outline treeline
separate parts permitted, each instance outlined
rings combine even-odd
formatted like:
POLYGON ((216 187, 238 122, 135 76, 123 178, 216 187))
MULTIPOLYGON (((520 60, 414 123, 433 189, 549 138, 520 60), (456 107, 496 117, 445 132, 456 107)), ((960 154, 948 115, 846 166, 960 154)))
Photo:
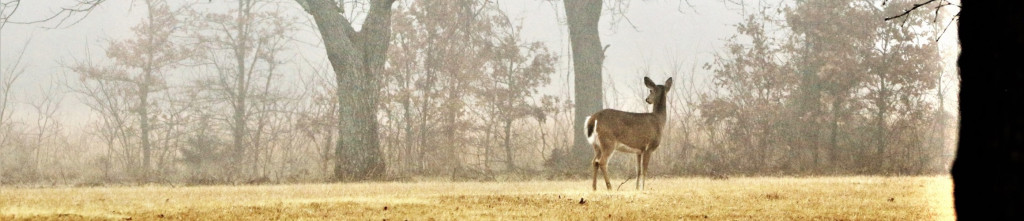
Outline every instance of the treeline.
MULTIPOLYGON (((0 69, 0 183, 94 184, 109 183, 187 183, 191 184, 321 182, 337 180, 343 154, 366 154, 339 146, 340 95, 333 70, 323 61, 296 59, 294 35, 305 30, 302 14, 271 1, 239 1, 226 11, 201 5, 179 6, 160 0, 138 1, 147 14, 133 29, 134 36, 104 44, 106 58, 82 58, 66 64, 69 80, 35 96, 12 96, 11 88, 25 69, 0 69), (86 104, 92 117, 83 128, 70 128, 58 114, 63 96, 86 104), (14 109, 16 97, 33 97, 26 108, 14 109), (24 109, 33 113, 12 113, 24 109)), ((669 120, 662 143, 651 164, 651 175, 926 174, 944 172, 957 116, 946 110, 945 94, 956 92, 946 86, 935 39, 941 31, 926 15, 912 14, 905 19, 887 23, 881 19, 909 6, 909 1, 895 1, 884 5, 863 1, 803 1, 781 8, 762 8, 737 25, 737 33, 705 68, 715 74, 708 82, 694 82, 696 69, 685 70, 681 61, 661 73, 642 66, 635 83, 640 86, 642 75, 674 77, 678 83, 669 98, 669 120)), ((522 26, 491 2, 471 0, 420 0, 394 4, 387 60, 374 85, 361 85, 380 89, 376 117, 379 146, 386 179, 405 180, 431 179, 484 180, 557 179, 577 176, 589 171, 568 161, 573 138, 573 102, 564 95, 544 94, 539 89, 550 85, 562 58, 543 43, 522 38, 522 26)), ((618 156, 611 167, 617 177, 632 174, 632 157, 618 156)), ((367 10, 366 6, 350 5, 345 10, 367 10)), ((645 91, 634 91, 639 106, 645 91)))
POLYGON ((947 111, 945 97, 956 92, 949 87, 950 73, 944 73, 937 40, 943 31, 932 16, 912 15, 890 21, 882 20, 912 7, 908 1, 894 1, 882 4, 872 1, 800 1, 793 6, 780 9, 760 8, 736 26, 737 33, 706 68, 714 72, 712 91, 701 95, 694 107, 700 110, 700 119, 683 126, 700 128, 699 136, 686 143, 713 149, 688 156, 707 160, 683 168, 699 168, 703 164, 708 170, 721 173, 780 174, 930 174, 947 172, 955 136, 956 114, 947 111))
MULTIPOLYGON (((4 111, 0 165, 0 183, 190 183, 195 184, 334 181, 337 177, 338 95, 333 74, 324 61, 310 61, 288 56, 297 53, 288 49, 302 43, 292 39, 303 24, 294 9, 280 8, 275 1, 242 1, 226 10, 206 5, 177 6, 161 0, 139 1, 147 15, 133 29, 134 37, 112 41, 104 47, 106 58, 83 58, 65 65, 70 74, 67 84, 57 84, 30 105, 39 113, 18 113, 39 118, 11 121, 12 111, 4 111), (85 128, 70 130, 57 113, 65 96, 83 102, 93 115, 85 128), (310 70, 316 73, 293 73, 297 70, 310 70)), ((543 43, 522 39, 521 24, 516 24, 494 4, 481 1, 416 1, 394 6, 389 60, 377 86, 381 98, 378 109, 380 146, 387 165, 386 175, 393 179, 436 176, 450 177, 454 170, 476 175, 486 171, 535 170, 550 150, 556 147, 556 124, 546 120, 568 109, 564 101, 537 91, 550 83, 558 57, 543 43), (548 143, 531 141, 534 132, 540 132, 548 143)), ((5 73, 7 85, 12 85, 23 72, 5 73)), ((365 6, 351 5, 348 10, 368 10, 365 6)), ((14 97, 6 85, 3 95, 14 97)), ((17 102, 4 102, 4 107, 13 107, 17 102)))

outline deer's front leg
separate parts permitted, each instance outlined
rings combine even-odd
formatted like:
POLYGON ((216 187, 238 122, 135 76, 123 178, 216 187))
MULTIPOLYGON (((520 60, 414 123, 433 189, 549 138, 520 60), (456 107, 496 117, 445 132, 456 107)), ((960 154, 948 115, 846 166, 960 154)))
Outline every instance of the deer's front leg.
POLYGON ((643 181, 641 185, 641 189, 645 188, 646 180, 646 176, 648 171, 648 167, 651 155, 651 151, 644 151, 643 154, 643 163, 641 171, 641 177, 643 177, 643 181))
POLYGON ((641 173, 642 166, 641 168, 642 162, 642 152, 636 154, 636 189, 639 190, 641 189, 641 173))

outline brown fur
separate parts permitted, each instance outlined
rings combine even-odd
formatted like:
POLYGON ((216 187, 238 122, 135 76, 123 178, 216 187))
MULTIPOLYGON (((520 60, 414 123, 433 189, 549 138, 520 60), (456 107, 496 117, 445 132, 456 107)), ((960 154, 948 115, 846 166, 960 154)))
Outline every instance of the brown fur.
POLYGON ((671 88, 672 82, 670 77, 664 85, 656 85, 649 78, 645 77, 645 84, 650 90, 651 94, 647 97, 646 102, 655 105, 652 113, 633 113, 610 109, 605 109, 593 114, 587 119, 586 124, 588 139, 595 149, 595 158, 593 162, 593 190, 597 189, 597 171, 601 169, 608 189, 611 189, 611 184, 608 178, 607 163, 612 154, 616 151, 635 153, 637 157, 637 189, 642 189, 645 182, 651 152, 658 148, 662 132, 666 119, 666 107, 665 96, 671 88))

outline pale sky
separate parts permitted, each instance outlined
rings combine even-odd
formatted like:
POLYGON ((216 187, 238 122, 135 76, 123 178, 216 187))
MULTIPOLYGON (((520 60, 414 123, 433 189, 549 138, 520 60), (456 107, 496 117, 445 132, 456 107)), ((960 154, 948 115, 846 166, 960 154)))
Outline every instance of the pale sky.
MULTIPOLYGON (((676 84, 688 77, 693 66, 697 82, 704 82, 709 74, 699 66, 712 60, 716 49, 721 50, 727 38, 736 32, 733 25, 741 20, 739 7, 725 5, 722 1, 693 1, 694 8, 679 0, 655 0, 651 1, 632 1, 623 17, 613 24, 611 14, 606 12, 602 16, 600 32, 602 44, 611 45, 606 53, 605 68, 606 107, 635 111, 643 111, 641 98, 636 98, 636 89, 642 87, 642 67, 649 66, 654 80, 663 82, 667 77, 663 74, 674 65, 681 65, 684 75, 675 77, 676 84)), ((60 81, 63 75, 73 76, 60 64, 86 59, 88 53, 94 61, 103 61, 106 42, 112 39, 123 39, 131 36, 130 28, 138 23, 143 10, 130 7, 132 0, 108 0, 78 23, 65 28, 48 29, 53 23, 28 25, 8 24, 0 33, 0 68, 8 69, 25 43, 29 42, 24 60, 25 73, 15 86, 16 110, 30 111, 28 103, 39 96, 39 92, 60 81)), ((564 24, 564 10, 560 1, 528 0, 501 0, 496 2, 513 20, 522 22, 524 39, 544 42, 555 52, 562 56, 551 85, 544 89, 543 93, 565 97, 572 86, 565 81, 570 78, 568 31, 564 24)), ((23 4, 11 21, 24 21, 37 19, 55 12, 58 5, 66 5, 75 0, 23 0, 23 4)), ((62 121, 68 124, 83 125, 90 111, 77 101, 77 95, 66 94, 62 107, 62 121)), ((297 43, 292 53, 312 61, 325 61, 323 49, 317 45, 297 43)), ((306 26, 294 37, 305 42, 319 42, 318 34, 313 26, 306 26)), ((294 1, 284 0, 279 3, 300 20, 308 22, 308 17, 294 1)), ((212 8, 233 6, 234 1, 213 0, 211 4, 204 0, 197 5, 212 8)), ((955 26, 951 32, 945 35, 945 44, 955 46, 955 26)), ((138 1, 135 7, 141 7, 138 1)), ((295 60, 299 64, 305 61, 295 60)))

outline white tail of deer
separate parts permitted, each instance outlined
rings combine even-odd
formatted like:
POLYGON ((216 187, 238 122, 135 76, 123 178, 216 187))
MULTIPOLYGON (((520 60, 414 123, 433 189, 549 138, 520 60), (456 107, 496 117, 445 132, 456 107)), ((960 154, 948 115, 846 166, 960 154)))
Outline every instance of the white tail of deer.
POLYGON ((651 154, 659 145, 663 127, 666 121, 666 95, 672 85, 672 78, 667 79, 664 85, 657 85, 649 78, 645 77, 644 82, 651 94, 644 100, 654 106, 652 113, 633 113, 610 109, 604 109, 593 114, 586 118, 586 133, 589 142, 595 150, 595 157, 593 163, 593 189, 597 190, 597 173, 600 168, 608 189, 612 188, 608 177, 607 166, 608 161, 615 151, 627 152, 636 154, 637 160, 637 181, 636 188, 642 190, 645 186, 647 170, 651 154))

